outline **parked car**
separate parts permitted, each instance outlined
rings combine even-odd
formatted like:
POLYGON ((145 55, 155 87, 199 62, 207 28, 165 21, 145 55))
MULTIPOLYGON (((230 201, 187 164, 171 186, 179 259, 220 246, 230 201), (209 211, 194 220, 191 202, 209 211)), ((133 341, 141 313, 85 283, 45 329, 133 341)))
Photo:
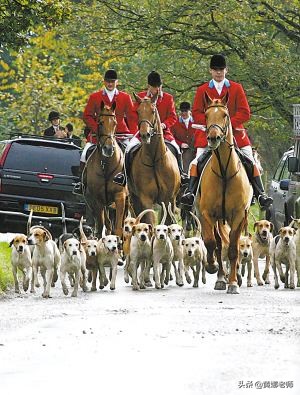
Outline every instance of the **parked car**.
POLYGON ((40 223, 51 229, 54 235, 62 234, 62 226, 65 221, 68 232, 79 224, 79 220, 85 213, 85 203, 80 197, 72 193, 74 184, 79 181, 78 174, 81 149, 73 143, 66 140, 26 135, 21 135, 0 142, 0 232, 21 232, 26 233, 26 226, 30 211, 33 211, 32 224, 40 223))
POLYGON ((291 222, 292 218, 300 218, 300 139, 294 146, 284 153, 278 164, 270 185, 269 191, 269 195, 273 197, 273 203, 270 209, 266 213, 266 218, 270 220, 274 225, 274 231, 277 233, 280 228, 287 225, 291 222))

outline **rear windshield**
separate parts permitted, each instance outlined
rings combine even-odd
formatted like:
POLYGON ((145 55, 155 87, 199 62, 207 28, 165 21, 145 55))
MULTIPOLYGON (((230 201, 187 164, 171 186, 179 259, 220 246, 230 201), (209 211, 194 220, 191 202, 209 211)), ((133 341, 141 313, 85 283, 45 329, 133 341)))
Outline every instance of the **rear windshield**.
POLYGON ((70 146, 71 147, 61 146, 31 145, 17 142, 12 144, 8 153, 4 166, 6 169, 10 169, 28 171, 75 176, 78 172, 78 168, 80 160, 80 150, 70 146))

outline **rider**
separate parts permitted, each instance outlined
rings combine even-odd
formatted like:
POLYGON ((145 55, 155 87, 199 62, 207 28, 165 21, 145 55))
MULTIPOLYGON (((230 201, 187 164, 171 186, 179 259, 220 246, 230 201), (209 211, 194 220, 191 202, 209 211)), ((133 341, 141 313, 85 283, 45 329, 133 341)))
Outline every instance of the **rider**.
POLYGON ((191 114, 191 106, 189 102, 181 102, 179 107, 180 111, 180 115, 179 115, 175 124, 171 127, 171 131, 177 143, 180 147, 182 152, 186 150, 192 150, 193 154, 191 158, 195 157, 194 141, 195 137, 195 129, 191 127, 194 122, 193 118, 191 114))
MULTIPOLYGON (((89 147, 97 142, 96 136, 98 127, 98 122, 101 106, 101 102, 110 107, 116 102, 116 107, 115 111, 117 124, 116 129, 116 134, 123 134, 134 135, 137 131, 137 120, 135 110, 130 95, 117 89, 118 83, 118 78, 117 73, 114 69, 110 69, 105 72, 104 79, 104 88, 91 94, 89 98, 83 114, 83 119, 90 131, 87 137, 87 143, 84 148, 81 157, 80 162, 79 177, 81 178, 86 162, 86 154, 89 147)), ((74 186, 74 193, 81 194, 82 192, 82 183, 80 182, 74 186)), ((129 138, 121 141, 126 145, 129 143, 129 138)))
POLYGON ((51 126, 48 128, 44 130, 43 134, 44 136, 48 136, 60 138, 65 138, 67 137, 67 133, 65 132, 63 127, 61 127, 60 122, 60 116, 59 112, 55 111, 51 111, 49 114, 48 119, 50 123, 51 121, 51 126))
MULTIPOLYGON (((152 70, 148 76, 148 87, 147 91, 143 91, 137 94, 140 98, 149 97, 155 98, 157 110, 159 114, 165 140, 175 148, 176 156, 181 177, 181 183, 183 184, 188 181, 188 177, 183 173, 182 156, 179 146, 178 146, 170 129, 175 123, 177 119, 175 109, 173 95, 162 91, 162 81, 159 73, 152 70)), ((129 159, 130 151, 141 142, 137 137, 134 137, 126 148, 125 155, 125 171, 128 175, 129 165, 129 159)), ((114 177, 113 181, 118 184, 123 186, 126 185, 126 176, 124 172, 120 172, 114 177)), ((138 105, 136 102, 136 109, 138 105)))
POLYGON ((225 57, 219 53, 211 57, 210 64, 210 71, 212 78, 211 80, 198 87, 195 95, 192 112, 195 123, 203 125, 203 130, 197 130, 195 137, 195 147, 197 151, 196 157, 192 162, 190 170, 190 180, 187 194, 182 196, 181 203, 189 208, 193 206, 199 182, 199 175, 197 169, 197 161, 202 169, 210 156, 210 153, 207 148, 207 142, 205 128, 206 121, 205 116, 206 105, 205 104, 204 93, 206 92, 211 99, 217 99, 223 97, 228 91, 229 95, 228 107, 235 140, 238 147, 245 158, 244 160, 254 166, 252 175, 248 170, 247 174, 252 185, 255 196, 261 208, 266 210, 274 200, 266 195, 260 175, 259 171, 255 165, 250 141, 242 122, 250 120, 250 108, 244 91, 242 85, 226 78, 225 77, 228 70, 225 57))

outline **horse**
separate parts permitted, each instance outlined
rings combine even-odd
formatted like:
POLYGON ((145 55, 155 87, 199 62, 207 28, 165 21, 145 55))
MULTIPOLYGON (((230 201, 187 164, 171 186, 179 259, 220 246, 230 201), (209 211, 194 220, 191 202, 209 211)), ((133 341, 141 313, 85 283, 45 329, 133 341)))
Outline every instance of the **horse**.
POLYGON ((208 146, 212 151, 212 156, 205 168, 202 175, 199 189, 196 199, 196 209, 201 223, 204 242, 208 253, 207 258, 208 264, 206 268, 209 273, 214 273, 218 271, 215 290, 226 290, 226 284, 225 273, 222 262, 222 240, 228 247, 228 258, 230 262, 230 272, 227 293, 238 294, 241 281, 237 274, 238 258, 238 242, 241 234, 247 222, 247 217, 251 202, 252 190, 245 170, 234 148, 234 143, 232 127, 227 106, 228 100, 228 92, 222 99, 211 99, 205 92, 206 110, 206 130, 208 146))
MULTIPOLYGON (((174 213, 176 196, 180 187, 180 175, 176 159, 172 152, 168 149, 165 143, 159 115, 154 98, 145 97, 141 98, 134 93, 134 96, 138 104, 137 112, 138 116, 139 133, 141 140, 141 145, 132 160, 131 170, 128 179, 128 186, 132 205, 136 216, 145 209, 153 208, 154 204, 161 204, 163 201, 167 207, 170 201, 172 211, 174 213)), ((145 222, 154 223, 154 216, 151 212, 145 215, 145 222)), ((172 222, 169 213, 165 224, 169 224, 172 222)))
POLYGON ((85 172, 86 184, 87 186, 85 196, 88 206, 92 212, 95 222, 97 235, 101 237, 103 225, 105 225, 109 234, 112 231, 121 238, 123 221, 125 215, 128 192, 127 188, 113 183, 113 176, 122 170, 124 161, 124 156, 115 138, 115 131, 117 123, 115 113, 115 102, 110 108, 101 102, 99 118, 99 125, 97 133, 97 145, 87 161, 85 172), (112 229, 109 219, 108 208, 114 203, 116 212, 115 215, 115 222, 112 229))

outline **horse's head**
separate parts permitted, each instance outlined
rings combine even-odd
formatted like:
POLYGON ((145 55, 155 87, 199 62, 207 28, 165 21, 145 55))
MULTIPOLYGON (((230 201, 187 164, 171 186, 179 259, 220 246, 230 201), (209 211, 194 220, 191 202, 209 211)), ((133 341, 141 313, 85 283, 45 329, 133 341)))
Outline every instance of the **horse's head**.
POLYGON ((208 147, 213 150, 217 149, 222 141, 225 141, 227 136, 230 123, 229 113, 227 108, 228 98, 228 93, 220 99, 211 99, 205 91, 205 99, 207 106, 205 113, 206 118, 208 147))
POLYGON ((102 101, 101 103, 99 118, 99 125, 98 132, 97 136, 98 146, 101 150, 102 155, 106 157, 112 157, 114 153, 114 141, 115 131, 117 123, 115 113, 116 102, 110 107, 106 106, 102 101))
POLYGON ((142 142, 150 145, 151 137, 155 134, 154 131, 157 126, 156 124, 157 120, 157 111, 154 98, 144 97, 146 98, 141 98, 134 93, 134 96, 139 105, 137 109, 139 121, 138 125, 139 127, 139 132, 142 142))

